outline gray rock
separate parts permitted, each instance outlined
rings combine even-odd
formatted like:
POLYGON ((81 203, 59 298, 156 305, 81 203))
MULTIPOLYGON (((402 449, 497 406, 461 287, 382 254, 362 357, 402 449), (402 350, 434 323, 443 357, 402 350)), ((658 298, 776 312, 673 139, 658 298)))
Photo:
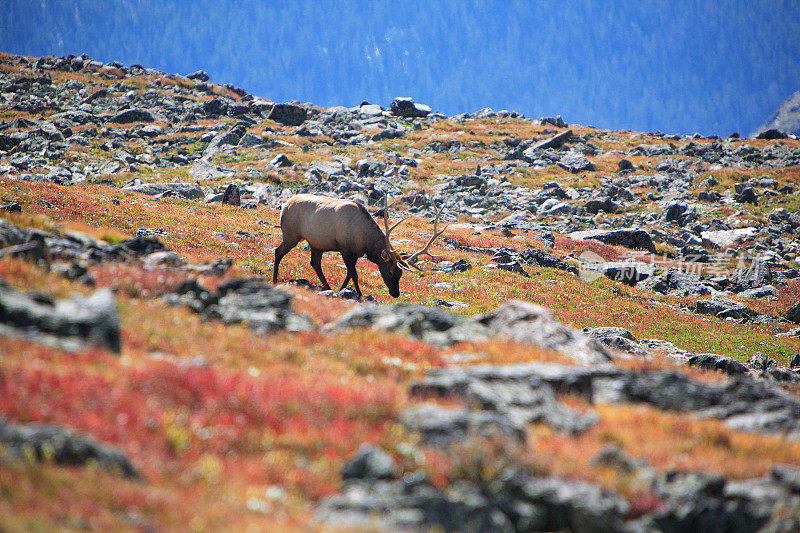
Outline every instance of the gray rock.
MULTIPOLYGON (((531 375, 518 376, 512 373, 494 372, 492 367, 480 366, 433 370, 428 372, 424 381, 412 385, 411 394, 425 397, 433 396, 456 398, 465 402, 479 413, 492 413, 491 417, 481 421, 494 424, 507 435, 512 427, 517 436, 522 436, 528 424, 538 422, 547 424, 559 431, 571 434, 581 433, 594 425, 598 419, 594 413, 583 414, 576 412, 557 401, 550 385, 544 381, 531 375)), ((439 436, 438 431, 446 427, 453 429, 446 437, 454 441, 463 436, 467 428, 466 422, 474 422, 467 413, 452 410, 447 413, 452 421, 448 424, 440 426, 436 434, 440 441, 447 439, 439 436)))
POLYGON ((288 159, 288 157, 283 154, 279 154, 272 159, 269 164, 270 166, 278 168, 283 167, 287 167, 292 166, 293 163, 288 159))
POLYGON ((573 173, 577 173, 587 171, 593 171, 595 168, 593 164, 582 154, 574 152, 569 152, 560 159, 557 164, 561 167, 573 173))
POLYGON ((144 183, 136 179, 123 186, 123 190, 140 193, 153 196, 164 195, 164 193, 171 192, 176 196, 191 199, 200 199, 204 198, 205 194, 200 186, 195 183, 144 183))
POLYGON ((747 319, 752 318, 757 314, 742 303, 719 297, 717 297, 707 300, 699 300, 696 305, 695 311, 700 314, 710 315, 719 318, 747 319))
POLYGON ((738 292, 739 296, 749 298, 754 298, 758 299, 777 296, 779 292, 774 286, 770 285, 766 285, 762 287, 757 287, 752 289, 748 289, 739 293, 738 292))
POLYGON ((34 459, 40 461, 47 461, 51 460, 60 465, 75 466, 84 465, 92 461, 104 469, 119 473, 126 477, 137 478, 138 473, 124 453, 116 447, 100 443, 93 439, 70 429, 48 424, 15 424, 0 416, 0 443, 6 456, 22 460, 34 459))
POLYGON ((203 70, 199 70, 187 75, 187 79, 196 80, 200 82, 206 82, 210 80, 210 76, 203 70))
POLYGON ((586 336, 582 333, 557 321, 549 309, 528 302, 512 300, 485 314, 475 317, 475 321, 484 326, 497 335, 522 343, 537 345, 550 350, 559 351, 583 363, 595 363, 606 362, 612 359, 611 355, 601 343, 586 336))
POLYGON ((584 332, 591 337, 597 339, 607 346, 618 350, 637 355, 643 355, 647 352, 639 345, 635 336, 625 329, 617 327, 599 327, 595 328, 584 328, 584 332))
POLYGON ((216 292, 207 290, 194 281, 185 283, 176 288, 176 293, 165 297, 168 303, 187 306, 207 319, 218 320, 225 324, 244 323, 262 335, 282 330, 291 331, 306 331, 314 329, 314 325, 308 317, 291 311, 292 293, 279 288, 275 288, 259 278, 231 278, 218 285, 216 292))
POLYGON ((687 204, 680 202, 673 202, 665 207, 662 213, 662 217, 666 222, 673 221, 682 226, 692 220, 696 219, 696 214, 692 208, 691 210, 687 204))
POLYGON ((590 262, 585 263, 581 272, 581 278, 585 281, 592 281, 597 278, 601 274, 613 280, 618 281, 627 285, 634 286, 650 277, 654 274, 656 268, 654 264, 631 260, 611 262, 602 262, 598 263, 590 262))
POLYGON ((345 463, 342 472, 342 479, 346 480, 351 479, 370 479, 375 480, 396 478, 398 474, 397 466, 391 456, 382 450, 374 446, 365 444, 361 446, 357 453, 345 463))
POLYGON ((689 357, 687 361, 688 365, 696 366, 711 370, 718 370, 731 375, 745 374, 750 370, 747 366, 735 360, 728 357, 715 354, 696 354, 689 357))
POLYGON ((101 289, 87 297, 76 296, 62 300, 54 300, 40 295, 36 297, 19 291, 9 286, 0 286, 0 328, 4 334, 23 337, 39 342, 73 348, 81 348, 87 345, 95 345, 118 353, 121 348, 120 323, 113 294, 107 289, 101 289))
POLYGON ((532 163, 534 159, 538 158, 536 152, 550 148, 557 148, 563 145, 573 134, 573 130, 567 130, 551 137, 539 141, 523 151, 522 154, 524 159, 529 162, 532 163))
POLYGON ((754 227, 749 227, 745 228, 737 228, 729 230, 706 231, 702 231, 701 235, 704 241, 706 240, 718 247, 723 248, 728 247, 732 245, 751 238, 758 232, 758 229, 754 227))
POLYGON ((248 133, 245 133, 238 142, 238 146, 243 147, 261 147, 265 144, 263 140, 256 136, 248 133))
POLYGON ((204 180, 221 177, 233 177, 235 171, 224 169, 214 164, 209 160, 204 157, 195 161, 189 168, 189 173, 192 178, 199 181, 204 180))
MULTIPOLYGON (((445 407, 431 403, 422 403, 407 410, 401 415, 401 420, 408 429, 419 433, 423 441, 427 444, 435 446, 445 447, 473 436, 489 436, 503 435, 509 438, 520 440, 524 438, 524 427, 500 413, 489 411, 472 410, 465 408, 445 407)), ((417 390, 417 394, 424 395, 424 388, 427 384, 418 384, 413 386, 412 391, 417 390)))
POLYGON ((585 210, 592 214, 596 214, 601 211, 608 213, 616 213, 621 210, 621 206, 613 201, 611 198, 605 197, 607 198, 589 200, 584 205, 585 210))
POLYGON ((710 294, 713 289, 713 284, 700 278, 697 274, 682 271, 671 267, 668 271, 649 277, 635 285, 639 288, 644 288, 653 290, 662 294, 679 297, 683 297, 693 294, 710 294))
POLYGON ((403 480, 394 482, 346 482, 341 494, 322 500, 317 518, 331 526, 363 529, 368 527, 389 530, 412 531, 466 531, 470 532, 569 531, 580 533, 595 533, 626 530, 623 518, 629 507, 620 496, 588 483, 551 478, 537 477, 526 471, 517 469, 506 469, 489 483, 465 481, 457 482, 443 489, 433 488, 425 478, 411 474, 403 480))
POLYGON ((313 161, 309 166, 309 172, 314 172, 325 175, 341 175, 345 173, 345 167, 341 162, 335 161, 313 161))
POLYGON ((481 325, 462 316, 437 308, 408 303, 398 303, 387 305, 379 305, 369 304, 353 307, 329 327, 333 330, 352 327, 366 327, 385 331, 401 333, 432 343, 445 344, 452 344, 456 342, 473 342, 488 339, 492 332, 481 325))
POLYGON ((427 105, 415 103, 413 99, 405 97, 397 97, 391 103, 390 108, 393 115, 412 118, 417 117, 425 117, 431 113, 431 108, 427 105))

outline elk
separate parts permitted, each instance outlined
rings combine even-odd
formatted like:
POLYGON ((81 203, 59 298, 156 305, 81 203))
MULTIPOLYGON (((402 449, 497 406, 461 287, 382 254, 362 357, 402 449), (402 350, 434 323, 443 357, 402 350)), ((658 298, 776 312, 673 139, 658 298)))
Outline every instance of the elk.
POLYGON ((399 281, 403 270, 420 269, 415 264, 422 254, 434 257, 427 251, 432 242, 448 228, 437 231, 438 220, 444 206, 439 209, 434 225, 434 234, 422 249, 410 255, 401 254, 393 249, 390 239, 390 232, 408 217, 402 219, 389 228, 388 219, 388 195, 384 197, 383 215, 385 232, 381 230, 376 221, 364 206, 355 201, 308 194, 299 194, 290 198, 282 208, 280 222, 282 241, 275 251, 275 259, 273 271, 273 283, 277 283, 279 265, 282 258, 302 240, 306 240, 311 250, 311 264, 326 291, 331 289, 321 268, 322 254, 327 251, 339 251, 348 271, 340 291, 352 280, 357 294, 361 296, 356 267, 357 258, 364 256, 377 265, 390 295, 395 298, 399 296, 399 281))

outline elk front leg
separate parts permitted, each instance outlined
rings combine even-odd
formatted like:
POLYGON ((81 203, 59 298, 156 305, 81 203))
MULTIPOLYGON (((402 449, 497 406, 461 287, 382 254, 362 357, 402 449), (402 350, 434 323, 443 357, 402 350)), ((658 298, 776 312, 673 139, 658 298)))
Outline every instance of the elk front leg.
POLYGON ((322 284, 324 290, 331 290, 331 289, 325 277, 321 267, 321 260, 323 252, 319 250, 312 248, 311 251, 311 265, 315 271, 322 284))
POLYGON ((282 259, 290 250, 296 246, 297 242, 293 243, 284 239, 281 243, 275 250, 275 259, 273 269, 273 284, 277 284, 278 271, 279 265, 282 259))

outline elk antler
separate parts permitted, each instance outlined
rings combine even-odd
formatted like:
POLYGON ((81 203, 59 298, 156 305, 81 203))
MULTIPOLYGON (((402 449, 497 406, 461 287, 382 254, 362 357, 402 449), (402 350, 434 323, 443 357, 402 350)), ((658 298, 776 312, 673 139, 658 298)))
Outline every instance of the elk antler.
POLYGON ((394 251, 391 244, 390 239, 390 232, 401 223, 407 219, 408 217, 403 218, 390 227, 389 228, 388 221, 388 211, 390 206, 395 204, 388 204, 388 199, 389 195, 387 191, 384 197, 384 207, 383 212, 384 216, 385 236, 387 248, 388 251, 392 252, 394 251))
POLYGON ((436 215, 434 222, 434 227, 433 234, 423 248, 409 256, 409 257, 405 259, 406 263, 416 268, 416 263, 421 255, 426 255, 432 259, 441 260, 441 257, 433 256, 428 250, 430 246, 434 241, 437 238, 449 227, 449 224, 442 229, 437 231, 438 222, 445 205, 443 202, 436 215))

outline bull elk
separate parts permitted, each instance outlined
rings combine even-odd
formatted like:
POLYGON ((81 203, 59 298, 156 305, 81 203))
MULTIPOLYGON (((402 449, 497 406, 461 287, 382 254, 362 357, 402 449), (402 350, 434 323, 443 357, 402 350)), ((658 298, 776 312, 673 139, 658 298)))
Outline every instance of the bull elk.
POLYGON ((391 245, 390 232, 406 219, 404 218, 389 228, 388 217, 389 202, 385 196, 383 213, 385 232, 381 230, 376 221, 364 206, 354 201, 307 194, 298 194, 289 199, 282 209, 280 222, 282 241, 275 251, 275 259, 273 271, 273 283, 277 283, 279 265, 282 258, 302 240, 306 240, 311 250, 311 264, 326 291, 331 289, 321 268, 322 254, 327 251, 338 251, 341 255, 347 270, 342 289, 352 280, 357 294, 361 296, 356 267, 357 258, 364 256, 377 265, 391 297, 399 297, 399 281, 403 270, 419 269, 415 264, 423 254, 432 257, 428 250, 433 241, 448 228, 437 231, 437 224, 444 205, 437 211, 433 235, 422 249, 410 255, 397 253, 391 245))

